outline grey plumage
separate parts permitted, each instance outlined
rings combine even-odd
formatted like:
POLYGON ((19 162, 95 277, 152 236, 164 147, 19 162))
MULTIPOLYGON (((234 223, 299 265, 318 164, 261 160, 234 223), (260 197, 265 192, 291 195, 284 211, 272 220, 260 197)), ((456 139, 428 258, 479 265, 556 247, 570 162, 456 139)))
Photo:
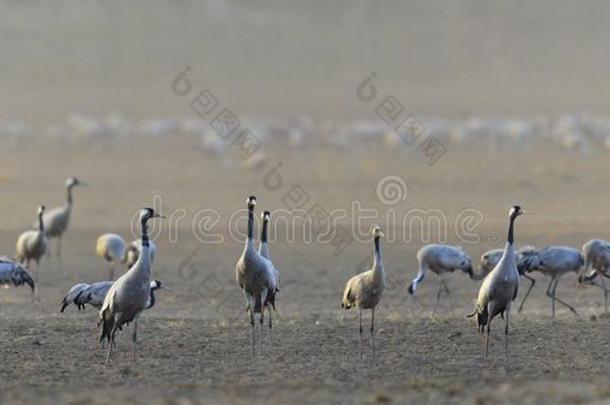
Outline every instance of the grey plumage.
MULTIPOLYGON (((415 294, 416 288, 424 279, 428 271, 435 273, 440 277, 439 289, 437 291, 435 303, 432 316, 436 314, 442 293, 445 292, 449 297, 450 291, 445 278, 445 274, 454 272, 457 269, 467 273, 472 279, 474 276, 471 259, 466 252, 459 247, 441 244, 430 244, 421 248, 417 254, 419 269, 417 274, 408 287, 408 291, 411 295, 415 294)), ((453 310, 453 304, 450 309, 453 310)))
MULTIPOLYGON (((139 255, 142 248, 141 240, 134 240, 127 248, 125 254, 125 263, 128 269, 138 260, 139 255)), ((156 255, 157 247, 154 241, 150 240, 149 243, 150 244, 149 248, 151 260, 151 263, 153 263, 156 255)))
POLYGON ((5 287, 7 288, 11 286, 18 287, 22 285, 27 284, 33 292, 35 289, 35 283, 33 279, 27 271, 21 264, 3 256, 0 259, 0 287, 5 287))
MULTIPOLYGON (((100 309, 102 306, 105 298, 113 283, 113 281, 102 281, 93 284, 79 283, 72 287, 63 299, 61 305, 60 312, 64 312, 67 306, 71 304, 75 305, 78 310, 84 310, 87 304, 95 308, 100 309)), ((150 296, 144 309, 150 309, 155 303, 155 296, 154 292, 159 289, 164 288, 161 281, 157 280, 152 280, 150 284, 150 296)))
POLYGON ((271 263, 257 252, 254 247, 253 235, 254 229, 254 208, 256 204, 256 197, 251 196, 247 199, 248 215, 248 234, 245 242, 244 249, 236 265, 236 279, 244 294, 250 318, 251 332, 251 355, 254 356, 254 314, 260 308, 260 322, 261 326, 260 330, 259 353, 262 349, 264 314, 265 305, 267 302, 267 296, 270 291, 275 289, 275 281, 271 263))
MULTIPOLYGON (((262 215, 262 225, 261 236, 258 253, 270 262, 272 273, 274 277, 274 282, 275 288, 269 291, 268 292, 266 302, 267 300, 266 306, 271 306, 275 311, 275 298, 277 293, 279 293, 280 275, 271 258, 268 239, 268 229, 271 215, 269 211, 264 211, 262 215)), ((272 323, 271 308, 269 308, 269 328, 271 331, 272 323)))
POLYGON ((374 315, 376 307, 382 298, 386 283, 380 240, 384 236, 380 227, 376 226, 373 229, 374 253, 374 260, 372 268, 351 278, 346 284, 341 305, 341 308, 348 310, 356 306, 358 310, 359 336, 359 353, 361 359, 362 357, 362 309, 371 309, 371 324, 370 329, 371 347, 373 360, 375 355, 374 342, 374 315))
MULTIPOLYGON (((522 312, 525 302, 536 282, 537 281, 526 272, 527 259, 537 253, 536 249, 531 246, 523 246, 516 250, 517 269, 521 277, 526 278, 530 283, 530 284, 518 308, 518 313, 522 312)), ((492 271, 500 260, 504 253, 504 249, 493 249, 482 254, 479 265, 479 274, 475 279, 479 279, 483 278, 492 271)))
POLYGON ((65 183, 67 195, 67 199, 65 204, 59 207, 53 208, 48 210, 43 217, 46 235, 51 239, 53 238, 57 238, 57 256, 61 257, 61 238, 68 228, 70 220, 70 216, 73 203, 72 189, 76 186, 81 186, 85 184, 75 177, 71 177, 66 179, 65 183))
POLYGON ((608 299, 609 291, 606 287, 605 279, 610 277, 610 242, 599 239, 592 239, 583 246, 583 251, 585 264, 580 273, 578 279, 579 283, 587 282, 595 285, 602 289, 604 293, 604 304, 605 312, 608 312, 608 299))
POLYGON ((110 362, 113 344, 117 330, 122 329, 123 325, 133 321, 132 346, 132 357, 135 362, 136 356, 137 324, 138 317, 145 308, 150 295, 151 267, 147 223, 150 219, 162 217, 151 208, 143 208, 140 214, 140 220, 142 232, 142 251, 137 262, 124 274, 113 283, 104 300, 100 313, 100 319, 99 323, 102 327, 101 341, 107 339, 109 343, 106 362, 110 362))
POLYGON ((543 273, 551 278, 546 293, 548 297, 552 299, 552 316, 555 317, 555 302, 559 303, 570 309, 571 312, 577 315, 575 308, 556 296, 556 290, 561 277, 569 272, 579 273, 584 264, 584 258, 581 252, 577 249, 565 246, 549 246, 540 250, 524 259, 523 268, 525 272, 537 271, 543 273))
POLYGON ((489 339, 492 319, 499 314, 505 318, 505 350, 508 354, 508 344, 509 322, 510 314, 512 303, 516 298, 519 285, 519 277, 513 245, 514 241, 513 232, 515 219, 520 215, 526 212, 518 206, 513 206, 509 213, 509 229, 507 241, 503 255, 496 266, 485 278, 480 288, 474 311, 469 317, 475 316, 479 331, 482 335, 486 331, 484 356, 487 357, 489 345, 489 339))
MULTIPOLYGON (((96 245, 96 255, 101 258, 107 263, 109 270, 109 279, 113 280, 115 271, 118 266, 126 261, 126 243, 122 236, 112 233, 106 233, 97 238, 96 245)), ((136 262, 134 261, 131 265, 132 265, 136 262)))
POLYGON ((36 281, 40 274, 40 260, 47 250, 48 241, 45 232, 44 224, 42 218, 45 211, 45 206, 40 206, 37 211, 38 215, 38 229, 24 232, 19 237, 16 244, 16 258, 20 263, 25 264, 29 269, 29 265, 32 260, 36 262, 36 270, 35 277, 36 281))

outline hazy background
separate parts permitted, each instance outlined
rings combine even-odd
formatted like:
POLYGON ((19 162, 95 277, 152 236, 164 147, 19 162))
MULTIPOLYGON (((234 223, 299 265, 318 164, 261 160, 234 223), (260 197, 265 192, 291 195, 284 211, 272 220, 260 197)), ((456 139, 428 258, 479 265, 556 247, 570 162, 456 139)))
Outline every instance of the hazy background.
POLYGON ((610 4, 604 1, 520 1, 516 2, 480 1, 331 1, 236 1, 232 0, 106 2, 108 1, 0 1, 0 119, 9 114, 27 120, 53 120, 77 109, 92 114, 120 109, 136 116, 161 115, 188 116, 184 103, 170 92, 169 84, 175 75, 189 65, 194 85, 208 87, 239 113, 274 115, 307 113, 316 116, 372 116, 371 109, 354 98, 354 89, 364 76, 376 71, 380 90, 394 95, 413 112, 421 114, 509 113, 530 114, 585 110, 606 113, 610 104, 610 50, 608 18, 610 4))

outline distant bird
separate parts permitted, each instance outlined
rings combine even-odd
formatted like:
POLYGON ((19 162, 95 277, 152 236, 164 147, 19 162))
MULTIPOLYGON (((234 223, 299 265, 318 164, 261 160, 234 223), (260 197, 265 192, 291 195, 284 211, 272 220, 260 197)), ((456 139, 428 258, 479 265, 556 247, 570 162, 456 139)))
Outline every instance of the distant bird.
POLYGON ((359 336, 359 355, 362 360, 362 309, 371 309, 371 322, 370 331, 371 347, 373 359, 375 358, 374 339, 374 317, 375 309, 382 297, 386 284, 380 240, 384 235, 380 227, 376 225, 373 229, 374 253, 374 259, 372 268, 351 278, 347 283, 344 290, 341 308, 348 310, 355 306, 358 310, 359 336))
POLYGON ((46 212, 43 218, 46 234, 50 239, 57 238, 57 256, 61 258, 61 240, 63 235, 68 228, 73 201, 72 190, 75 186, 82 186, 85 184, 75 177, 71 177, 66 179, 65 183, 67 191, 67 201, 63 206, 50 209, 46 212))
MULTIPOLYGON (((521 313, 525 302, 536 282, 536 279, 528 275, 525 269, 525 259, 538 253, 533 246, 523 246, 516 250, 517 268, 520 275, 530 281, 530 285, 519 306, 518 313, 521 313)), ((478 279, 482 278, 492 271, 500 260, 504 253, 504 249, 493 249, 484 253, 481 257, 479 267, 479 276, 483 276, 478 279)), ((478 278, 473 277, 474 280, 478 278)))
POLYGON ((8 257, 0 256, 0 287, 3 287, 7 288, 11 286, 17 287, 25 284, 29 285, 33 293, 35 289, 35 282, 25 268, 19 263, 9 259, 8 257))
POLYGON ((466 273, 472 278, 474 275, 471 258, 459 247, 449 245, 437 244, 430 244, 421 248, 417 254, 417 258, 419 265, 419 270, 416 277, 409 285, 408 291, 411 295, 415 294, 416 288, 424 279, 428 270, 430 270, 440 276, 440 284, 436 296, 435 304, 432 316, 435 316, 443 290, 447 295, 451 294, 444 275, 458 269, 466 273))
MULTIPOLYGON (((136 262, 138 260, 142 245, 141 240, 134 240, 127 248, 125 255, 125 263, 128 268, 132 267, 136 262)), ((151 260, 151 264, 154 263, 157 247, 154 241, 149 240, 149 249, 151 260)))
POLYGON ((40 260, 45 253, 48 245, 48 240, 45 234, 45 229, 43 220, 43 216, 45 211, 45 206, 40 206, 37 211, 38 215, 38 230, 32 230, 22 233, 17 240, 16 249, 16 258, 20 263, 24 264, 29 268, 30 261, 34 260, 36 263, 36 279, 39 275, 39 266, 40 260))
MULTIPOLYGON (((112 233, 107 233, 102 235, 97 239, 96 246, 96 255, 102 258, 107 263, 109 270, 109 279, 113 280, 115 271, 118 266, 126 261, 126 243, 122 236, 112 233)), ((135 261, 131 264, 135 263, 135 261)))
MULTIPOLYGON (((79 283, 72 287, 62 301, 60 311, 63 313, 67 306, 71 304, 75 305, 78 310, 84 310, 86 305, 90 305, 99 310, 102 306, 105 298, 113 283, 113 281, 102 281, 90 285, 85 283, 79 283)), ((150 284, 150 295, 144 310, 149 309, 153 307, 155 303, 155 291, 161 289, 168 289, 158 280, 152 280, 150 284)))
POLYGON ((560 278, 564 275, 571 272, 579 273, 584 264, 584 258, 581 252, 577 249, 564 246, 549 246, 540 250, 535 254, 528 257, 524 260, 523 266, 523 270, 527 272, 538 271, 552 278, 551 279, 546 292, 547 296, 552 299, 552 317, 555 317, 555 301, 563 305, 576 315, 577 313, 573 306, 568 304, 556 296, 556 291, 560 278))
MULTIPOLYGON (((262 215, 262 225, 261 238, 259 248, 259 254, 270 262, 273 276, 274 276, 274 282, 275 288, 268 291, 265 305, 268 309, 269 321, 269 330, 271 335, 272 327, 272 315, 271 308, 275 309, 275 299, 276 295, 279 291, 280 276, 279 272, 275 267, 272 262, 269 250, 268 235, 268 227, 271 215, 269 211, 264 211, 262 215)), ((255 313, 258 311, 255 307, 255 313)))
POLYGON ((243 291, 247 304, 247 308, 250 316, 251 334, 251 355, 254 356, 254 314, 260 308, 260 328, 259 353, 262 349, 262 345, 264 316, 264 307, 268 304, 267 297, 270 291, 275 290, 276 286, 275 277, 271 262, 263 257, 255 250, 253 237, 254 231, 254 208, 256 204, 256 196, 251 196, 247 198, 248 216, 248 234, 245 243, 243 252, 236 265, 236 279, 240 287, 243 291))
POLYGON ((467 316, 469 317, 476 316, 476 319, 479 331, 482 334, 487 330, 484 356, 487 357, 489 346, 489 339, 491 322, 496 315, 500 314, 505 320, 505 351, 508 355, 508 341, 510 310, 517 295, 519 284, 519 274, 517 269, 515 252, 513 247, 514 239, 513 231, 514 227, 514 222, 517 217, 525 213, 520 206, 513 206, 509 213, 509 228, 507 240, 503 255, 496 267, 486 276, 480 288, 476 305, 473 313, 467 316))
POLYGON ((142 232, 142 250, 138 260, 130 269, 113 283, 104 300, 100 313, 100 320, 97 326, 102 325, 102 333, 99 341, 107 339, 109 344, 106 364, 110 361, 116 333, 123 325, 133 322, 132 346, 132 359, 136 361, 137 319, 145 308, 150 297, 151 265, 147 222, 154 218, 164 218, 151 208, 143 208, 140 213, 140 220, 142 232))

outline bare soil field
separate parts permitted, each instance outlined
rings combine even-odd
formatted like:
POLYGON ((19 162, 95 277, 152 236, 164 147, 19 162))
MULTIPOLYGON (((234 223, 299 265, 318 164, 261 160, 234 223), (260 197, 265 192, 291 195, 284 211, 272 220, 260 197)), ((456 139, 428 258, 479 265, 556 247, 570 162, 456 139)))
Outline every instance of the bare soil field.
MULTIPOLYGON (((585 156, 542 147, 525 151, 448 147, 447 156, 430 168, 414 151, 367 150, 342 152, 321 148, 294 153, 269 148, 267 165, 256 170, 241 168, 238 156, 227 166, 187 145, 176 141, 142 148, 101 146, 64 150, 49 148, 0 149, 0 252, 12 256, 18 234, 32 225, 37 205, 56 206, 64 202, 63 178, 75 174, 89 185, 75 191, 75 206, 61 261, 54 256, 41 262, 40 301, 35 302, 26 288, 0 290, 0 403, 114 403, 118 402, 173 404, 225 403, 536 403, 610 403, 610 318, 603 314, 603 293, 594 287, 576 288, 576 275, 564 276, 557 292, 579 310, 578 318, 560 306, 554 320, 550 316, 551 300, 544 295, 548 281, 541 273, 522 314, 513 313, 509 357, 504 357, 501 319, 494 321, 490 358, 482 360, 480 340, 472 319, 467 319, 480 284, 457 272, 449 277, 452 301, 444 300, 437 318, 430 317, 439 280, 431 273, 417 291, 418 301, 407 298, 406 287, 417 271, 415 253, 424 244, 443 236, 417 228, 409 243, 401 240, 402 225, 387 224, 385 216, 364 223, 382 223, 390 240, 383 241, 388 288, 376 315, 378 359, 372 363, 365 333, 364 360, 359 360, 356 313, 339 313, 342 288, 350 276, 368 266, 373 244, 355 240, 338 254, 327 244, 287 242, 287 232, 279 229, 270 250, 283 277, 272 341, 266 329, 262 353, 255 359, 249 357, 249 329, 243 299, 234 279, 234 268, 243 244, 229 233, 230 214, 243 207, 248 194, 259 196, 258 211, 283 209, 283 198, 294 184, 304 187, 313 202, 330 209, 353 206, 354 201, 384 214, 393 209, 397 217, 414 208, 440 210, 447 220, 447 242, 460 244, 476 262, 486 249, 504 246, 508 207, 517 202, 533 213, 517 220, 516 243, 537 245, 564 244, 579 247, 591 237, 610 238, 610 188, 607 180, 610 164, 607 154, 596 150, 585 156), (131 216, 139 207, 155 204, 167 215, 184 212, 181 222, 163 224, 157 239, 159 249, 152 273, 172 290, 158 292, 156 306, 142 315, 139 328, 139 359, 133 364, 129 356, 130 335, 121 332, 112 362, 105 366, 105 352, 98 343, 97 312, 91 308, 79 313, 73 306, 59 314, 61 298, 74 283, 100 281, 107 275, 105 266, 95 254, 95 238, 105 232, 119 232, 129 238, 131 216), (224 237, 222 243, 203 242, 193 235, 192 222, 198 209, 216 209, 220 218, 215 230, 224 237), (409 188, 404 201, 385 205, 376 194, 376 184, 388 174, 400 176, 409 188), (455 218, 468 207, 480 212, 483 220, 471 231, 480 238, 466 241, 455 232, 455 218), (283 187, 275 192, 265 186, 265 174, 280 161, 283 187)), ((352 224, 349 216, 340 223, 349 228, 352 224)))

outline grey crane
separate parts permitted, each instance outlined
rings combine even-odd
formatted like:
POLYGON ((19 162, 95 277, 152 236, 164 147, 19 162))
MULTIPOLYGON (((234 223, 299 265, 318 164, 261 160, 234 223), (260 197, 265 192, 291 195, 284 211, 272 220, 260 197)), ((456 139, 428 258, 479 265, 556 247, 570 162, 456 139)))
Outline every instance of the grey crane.
POLYGON ((11 286, 17 287, 26 284, 31 288, 33 293, 35 289, 35 283, 33 279, 24 267, 19 263, 10 259, 5 256, 0 256, 0 287, 5 287, 7 288, 11 286))
POLYGON ((57 238, 57 256, 61 258, 61 243, 62 237, 68 228, 69 224, 71 211, 73 203, 72 189, 77 186, 84 186, 85 184, 75 177, 70 177, 66 179, 65 184, 67 192, 67 202, 62 206, 54 208, 48 210, 43 217, 43 219, 45 226, 45 232, 49 239, 57 238))
MULTIPOLYGON (((102 258, 108 266, 109 274, 109 280, 113 280, 115 271, 118 266, 126 261, 126 243, 122 236, 114 233, 106 233, 97 238, 96 245, 96 255, 102 258)), ((135 259, 131 264, 135 263, 135 259)))
POLYGON ((251 196, 247 198, 248 216, 248 232, 243 251, 236 265, 236 279, 244 294, 250 318, 251 332, 251 354, 253 357, 255 353, 254 344, 254 314, 257 309, 260 309, 260 330, 259 353, 262 349, 264 314, 264 308, 268 304, 267 297, 268 293, 276 288, 271 262, 263 257, 255 250, 253 238, 254 226, 254 208, 256 204, 256 196, 251 196))
POLYGON ((45 234, 45 229, 43 219, 42 220, 45 210, 45 206, 41 205, 38 209, 38 229, 24 232, 19 237, 16 244, 16 258, 20 263, 25 264, 27 268, 33 259, 36 263, 36 269, 35 278, 36 282, 40 274, 40 260, 47 250, 48 240, 45 234))
MULTIPOLYGON (((437 291, 435 303, 432 316, 436 314, 442 293, 444 292, 449 296, 450 292, 444 275, 458 269, 466 273, 473 279, 474 275, 471 258, 459 247, 441 244, 428 244, 421 248, 417 254, 417 258, 419 265, 419 271, 408 287, 409 294, 414 295, 417 287, 424 279, 429 270, 439 275, 440 279, 439 289, 437 291)), ((453 304, 451 308, 453 311, 453 304)))
MULTIPOLYGON (((531 246, 523 246, 516 250, 517 268, 520 276, 527 279, 530 283, 529 287, 520 304, 518 309, 518 313, 522 312, 525 302, 536 282, 536 279, 527 274, 525 267, 527 258, 538 253, 535 248, 531 246)), ((500 260, 504 252, 504 249, 493 249, 484 253, 481 257, 479 267, 479 275, 484 276, 482 278, 490 272, 497 264, 500 260)))
POLYGON ((578 315, 574 307, 570 305, 556 296, 556 290, 561 277, 569 272, 579 273, 584 264, 584 258, 581 252, 577 249, 565 246, 549 246, 540 250, 536 253, 526 258, 523 264, 523 270, 527 272, 538 271, 550 277, 551 279, 547 289, 546 294, 552 301, 552 317, 555 317, 555 302, 560 303, 569 309, 574 315, 578 315))
POLYGON ((132 360, 136 361, 137 319, 145 308, 150 296, 151 266, 148 233, 148 221, 154 218, 164 218, 151 208, 143 208, 140 213, 140 218, 142 237, 142 251, 137 262, 124 274, 113 283, 104 299, 100 314, 100 320, 98 324, 102 326, 100 341, 107 339, 109 343, 106 364, 110 361, 116 333, 123 325, 133 322, 132 345, 132 360))
MULTIPOLYGON (((90 305, 99 310, 102 306, 105 298, 113 283, 113 281, 103 281, 92 284, 82 283, 74 285, 62 300, 60 311, 63 313, 66 308, 71 304, 75 305, 79 311, 85 309, 86 305, 90 305)), ((150 284, 150 296, 144 309, 146 310, 152 308, 156 302, 155 291, 162 289, 169 290, 158 280, 152 280, 150 284)))
POLYGON ((375 309, 382 298, 386 283, 380 239, 384 236, 382 229, 378 226, 373 227, 374 255, 374 259, 372 268, 351 278, 347 283, 344 290, 341 308, 348 310, 355 306, 358 310, 359 340, 359 355, 362 360, 362 309, 371 309, 370 339, 373 361, 375 357, 374 334, 374 317, 375 309))
MULTIPOLYGON (((271 308, 276 309, 275 304, 275 298, 277 293, 279 293, 280 274, 273 263, 270 255, 268 237, 268 228, 270 220, 270 211, 264 211, 262 215, 262 224, 261 237, 259 247, 259 254, 270 262, 274 279, 275 289, 268 291, 266 299, 266 307, 268 308, 269 322, 269 331, 271 337, 272 325, 272 313, 271 308)), ((257 311, 255 308, 255 314, 257 311)))
POLYGON ((608 312, 608 299, 609 291, 606 287, 605 279, 610 277, 610 242, 600 239, 592 239, 583 245, 583 251, 585 264, 580 273, 578 279, 579 283, 589 282, 597 286, 603 290, 604 294, 604 304, 605 312, 608 312))
POLYGON ((479 331, 482 335, 486 331, 484 358, 488 356, 490 330, 493 318, 499 314, 505 318, 505 353, 508 354, 508 339, 510 314, 512 303, 515 299, 517 295, 519 284, 519 275, 516 263, 516 258, 513 245, 514 241, 514 222, 517 217, 525 213, 520 206, 514 206, 510 209, 509 216, 509 228, 506 246, 502 257, 496 266, 485 278, 480 288, 474 311, 468 317, 476 316, 476 319, 479 331))

